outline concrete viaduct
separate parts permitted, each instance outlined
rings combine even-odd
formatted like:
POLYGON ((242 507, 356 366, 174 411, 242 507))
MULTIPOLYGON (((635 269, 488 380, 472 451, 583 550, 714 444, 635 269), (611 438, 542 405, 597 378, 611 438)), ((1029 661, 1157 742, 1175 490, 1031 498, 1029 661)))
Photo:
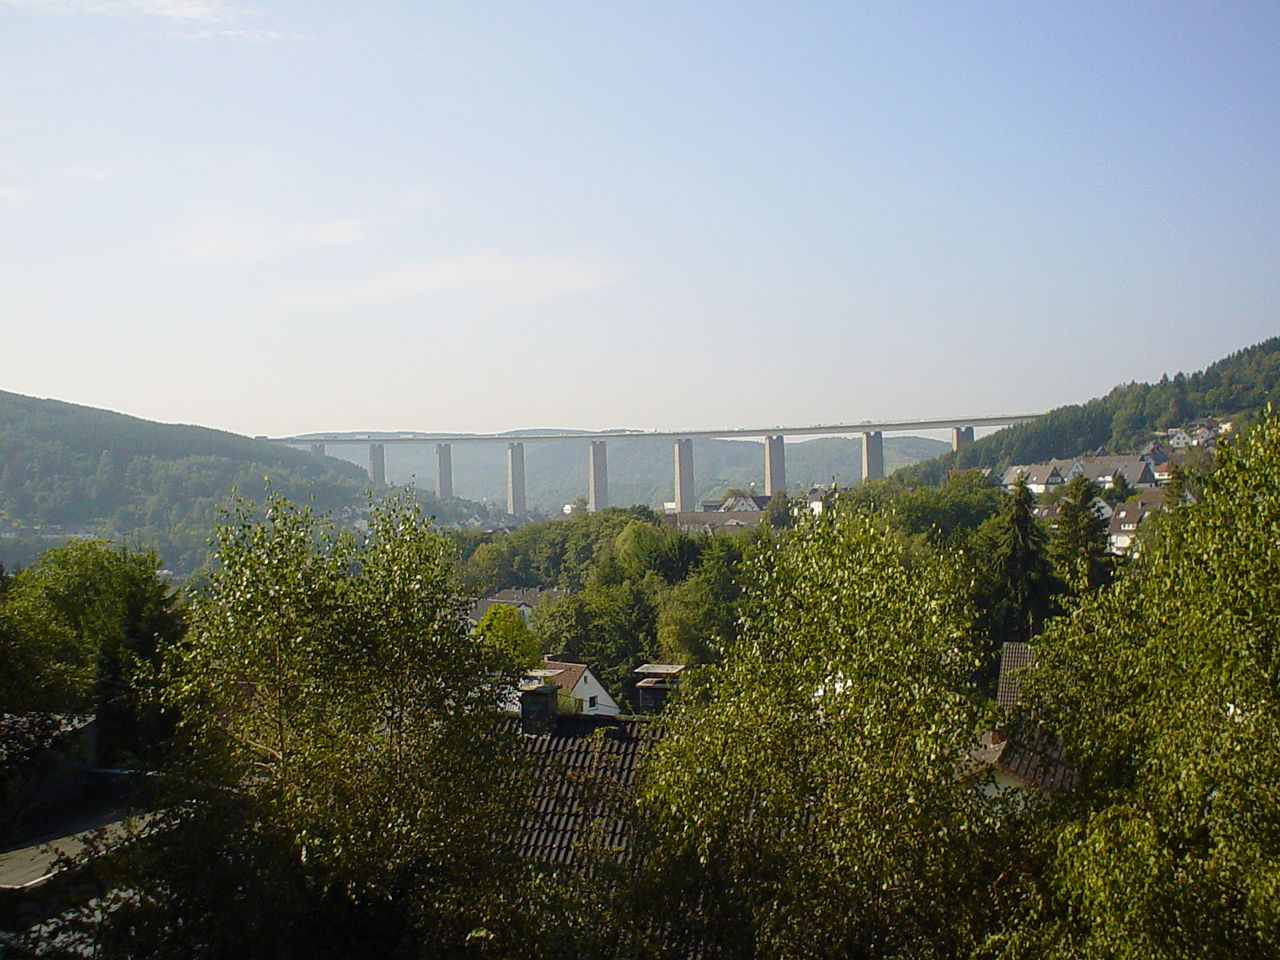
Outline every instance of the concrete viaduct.
POLYGON ((369 476, 375 484, 385 484, 385 444, 436 444, 436 495, 442 499, 453 498, 452 444, 507 442, 507 514, 518 517, 527 513, 524 442, 559 440, 588 440, 588 509, 595 512, 609 505, 607 457, 607 439, 665 438, 673 440, 673 485, 677 512, 694 511, 693 441, 698 438, 711 439, 764 438, 764 486, 766 495, 785 490, 785 436, 862 436, 862 477, 866 480, 884 477, 883 433, 950 429, 953 451, 973 442, 975 427, 1000 427, 1036 419, 1040 414, 1027 414, 947 419, 870 422, 750 429, 671 431, 605 431, 593 433, 546 432, 521 434, 480 434, 454 435, 408 434, 373 438, 356 434, 272 438, 274 442, 309 447, 314 454, 325 456, 327 446, 369 444, 369 476))

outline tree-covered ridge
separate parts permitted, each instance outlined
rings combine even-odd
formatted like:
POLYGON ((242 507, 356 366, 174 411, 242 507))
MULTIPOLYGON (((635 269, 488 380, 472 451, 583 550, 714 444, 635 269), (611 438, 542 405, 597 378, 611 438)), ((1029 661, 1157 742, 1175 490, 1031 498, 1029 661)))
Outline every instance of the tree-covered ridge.
POLYGON ((206 427, 157 423, 100 409, 0 392, 0 534, 0 560, 10 565, 31 563, 36 555, 66 535, 90 533, 155 546, 168 568, 186 573, 202 563, 217 507, 235 490, 259 498, 267 486, 292 499, 332 509, 363 502, 370 482, 354 464, 206 427))
POLYGON ((1004 429, 961 450, 900 472, 906 481, 937 483, 949 468, 994 467, 1041 462, 1053 458, 1076 456, 1096 450, 1117 454, 1138 448, 1156 433, 1202 416, 1234 418, 1257 410, 1280 398, 1280 337, 1275 337, 1234 353, 1197 373, 1166 376, 1154 384, 1136 382, 1118 386, 1104 397, 1052 410, 1036 420, 1004 429))

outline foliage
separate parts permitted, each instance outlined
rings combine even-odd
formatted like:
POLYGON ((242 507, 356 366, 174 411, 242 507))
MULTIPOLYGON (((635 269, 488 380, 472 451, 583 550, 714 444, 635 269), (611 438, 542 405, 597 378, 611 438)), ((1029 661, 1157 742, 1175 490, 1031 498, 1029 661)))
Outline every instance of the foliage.
POLYGON ((1063 486, 1058 502, 1058 515, 1050 543, 1050 552, 1058 568, 1060 579, 1078 594, 1097 589, 1107 581, 1113 568, 1107 554, 1107 520, 1100 515, 1101 491, 1096 483, 1083 476, 1075 476, 1063 486))
POLYGON ((1009 427, 945 456, 901 471, 907 483, 938 483, 949 469, 988 466, 1003 468, 1013 464, 1029 464, 1094 450, 1129 451, 1149 440, 1154 432, 1182 424, 1198 416, 1239 417, 1280 398, 1280 337, 1275 337, 1228 356, 1197 373, 1166 376, 1156 384, 1132 383, 1114 388, 1107 396, 1079 404, 1057 408, 1031 422, 1009 427))
POLYGON ((743 562, 744 546, 740 538, 716 537, 706 545, 700 561, 687 578, 664 592, 660 599, 657 627, 658 658, 661 662, 694 664, 711 662, 719 658, 737 634, 738 605, 743 592, 737 576, 743 562))
POLYGON ((475 632, 478 637, 497 648, 514 663, 522 667, 534 667, 540 662, 541 652, 537 638, 527 625, 524 615, 516 608, 508 604, 495 603, 489 606, 476 626, 475 632))
POLYGON ((700 680, 679 699, 649 769, 643 802, 656 832, 648 864, 663 877, 667 895, 654 908, 710 938, 719 954, 766 957, 858 957, 950 955, 971 937, 978 881, 985 873, 981 843, 993 808, 977 784, 956 775, 974 740, 978 708, 967 683, 976 661, 961 569, 953 559, 936 554, 916 564, 904 561, 897 538, 872 519, 844 511, 837 517, 805 520, 778 550, 755 560, 742 630, 718 664, 700 668, 700 680))
POLYGON ((618 584, 592 584, 582 590, 539 605, 532 615, 532 627, 543 649, 589 665, 603 684, 617 695, 631 682, 633 669, 654 656, 659 596, 665 587, 654 573, 638 581, 628 580, 618 584))
POLYGON ((775 491, 770 497, 765 507, 761 521, 768 526, 777 529, 785 529, 794 526, 793 504, 783 491, 775 491))
POLYGON ((995 515, 1004 501, 1002 489, 990 483, 978 470, 963 470, 949 475, 937 487, 914 483, 902 473, 849 490, 839 491, 840 504, 862 511, 883 513, 903 534, 922 538, 930 544, 960 546, 967 544, 983 522, 995 515))
POLYGON ((507 586, 557 586, 567 593, 535 608, 530 624, 541 649, 588 663, 606 686, 625 699, 635 666, 658 658, 689 664, 713 659, 734 630, 739 589, 735 579, 749 540, 741 536, 690 536, 660 522, 648 508, 612 509, 594 513, 582 513, 540 524, 529 524, 472 548, 464 569, 467 585, 483 594, 507 586))
POLYGON ((97 540, 77 540, 45 552, 34 565, 18 573, 0 599, 0 713, 33 710, 98 713, 101 745, 107 759, 119 759, 122 752, 135 752, 161 731, 139 696, 154 673, 162 647, 182 633, 182 619, 173 590, 158 577, 156 556, 148 551, 134 551, 97 540))
POLYGON ((562 519, 524 525, 509 533, 497 535, 487 542, 474 546, 463 573, 465 586, 479 596, 512 586, 541 586, 577 590, 591 578, 593 569, 621 531, 635 520, 652 525, 657 520, 648 508, 636 507, 628 509, 611 508, 595 513, 582 512, 562 519))
POLYGON ((1059 728, 1081 773, 1081 786, 1057 829, 1045 829, 1048 863, 1042 885, 1004 939, 1004 956, 1131 958, 1277 955, 1280 950, 1280 810, 1276 795, 1280 775, 1280 539, 1280 420, 1271 415, 1220 454, 1219 469, 1206 480, 1202 503, 1176 511, 1127 574, 1045 632, 1038 646, 1038 668, 1026 684, 1044 721, 1059 728))
POLYGON ((1053 572, 1048 553, 1048 537, 1043 527, 1032 513, 1033 499, 1021 476, 1010 493, 1002 496, 1000 512, 983 523, 975 540, 973 552, 977 576, 975 594, 982 628, 993 652, 1006 640, 1025 641, 1036 635, 1045 620, 1056 611, 1055 596, 1062 589, 1053 572))
POLYGON ((174 858, 168 837, 140 859, 125 896, 106 920, 101 942, 116 956, 174 954, 193 956, 350 955, 353 934, 369 936, 362 948, 384 956, 422 956, 462 950, 472 928, 502 929, 502 883, 517 874, 504 845, 519 817, 519 756, 496 705, 515 679, 516 667, 500 649, 471 638, 448 563, 449 547, 405 496, 375 506, 367 539, 360 543, 303 508, 272 495, 261 515, 241 500, 218 526, 218 565, 193 607, 190 633, 171 655, 166 700, 178 713, 185 752, 173 799, 158 816, 152 832, 182 839, 184 855, 174 858), (262 925, 288 920, 264 933, 262 925))
POLYGON ((4 543, 6 557, 29 563, 40 551, 72 534, 90 533, 152 544, 161 549, 171 569, 188 572, 201 565, 216 506, 232 489, 261 490, 266 476, 276 489, 296 498, 315 497, 323 506, 334 508, 359 501, 368 484, 357 466, 278 445, 196 426, 160 424, 88 407, 0 392, 0 526, 15 536, 4 543))

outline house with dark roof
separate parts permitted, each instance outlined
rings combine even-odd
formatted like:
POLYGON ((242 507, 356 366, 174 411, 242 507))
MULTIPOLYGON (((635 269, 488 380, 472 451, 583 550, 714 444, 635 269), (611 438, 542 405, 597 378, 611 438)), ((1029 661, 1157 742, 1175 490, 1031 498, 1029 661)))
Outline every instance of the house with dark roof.
POLYGON ((1020 476, 1024 479, 1029 490, 1034 494, 1039 495, 1065 482, 1064 478, 1058 467, 1052 464, 1013 465, 1007 468, 1000 483, 1007 490, 1012 490, 1020 476))
POLYGON ((1021 698, 1020 673, 1034 663, 1034 652, 1031 643, 1007 641, 1002 644, 997 690, 997 703, 1000 707, 1008 709, 1014 707, 1021 698))
POLYGON ((735 532, 749 529, 758 525, 764 516, 763 510, 722 511, 696 511, 682 512, 674 515, 675 524, 682 533, 693 534, 724 532, 735 532))
POLYGON ((555 588, 529 587, 513 587, 504 589, 474 602, 469 613, 469 618, 473 624, 479 622, 490 607, 496 604, 514 607, 527 620, 533 609, 542 603, 559 598, 565 592, 555 588))
POLYGON ((1030 789, 1050 793, 1067 792, 1077 783, 1077 774, 1067 761, 1064 745, 1060 738, 1029 723, 1025 723, 1011 729, 997 727, 985 733, 970 755, 970 766, 966 772, 969 776, 990 775, 988 790, 994 794, 1030 789))
POLYGON ((519 725, 522 745, 532 760, 532 804, 516 844, 522 856, 547 866, 574 869, 590 877, 600 869, 602 851, 618 865, 629 863, 634 854, 631 819, 625 812, 635 797, 639 774, 654 745, 662 738, 662 727, 654 718, 595 714, 564 714, 557 711, 558 688, 550 684, 527 688, 521 692, 519 725))
POLYGON ((994 793, 1030 789, 1053 793, 1069 790, 1076 784, 1076 774, 1068 763, 1063 742, 1058 737, 1015 711, 1022 698, 1021 675, 1035 664, 1034 648, 1030 643, 1009 641, 1002 644, 996 701, 1007 720, 983 733, 970 755, 963 772, 967 776, 990 776, 988 789, 994 793))
POLYGON ((1102 457, 1084 457, 1079 460, 1081 474, 1104 488, 1115 484, 1118 477, 1123 476, 1132 488, 1148 488, 1158 486, 1150 461, 1134 456, 1104 456, 1102 457))
POLYGON ((1135 501, 1117 504, 1108 525, 1108 551, 1121 556, 1137 553, 1137 535, 1140 526, 1148 517, 1164 509, 1164 501, 1151 499, 1144 501, 1140 499, 1135 501))

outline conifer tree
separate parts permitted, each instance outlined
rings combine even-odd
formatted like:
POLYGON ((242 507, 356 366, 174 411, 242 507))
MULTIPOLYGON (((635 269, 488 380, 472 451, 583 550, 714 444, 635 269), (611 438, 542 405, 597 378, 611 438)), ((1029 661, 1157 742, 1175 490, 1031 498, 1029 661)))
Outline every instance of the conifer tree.
POLYGON ((1024 478, 1020 477, 996 516, 983 523, 976 538, 974 551, 977 570, 976 599, 980 620, 994 648, 1004 641, 1026 641, 1037 633, 1046 619, 1055 611, 1055 596, 1061 589, 1049 559, 1047 534, 1033 512, 1034 500, 1024 478))
POLYGON ((1083 476, 1076 476, 1066 484, 1058 504, 1059 511, 1050 544, 1050 552, 1058 568, 1060 577, 1077 594, 1097 589, 1106 582, 1112 569, 1107 556, 1107 521, 1099 514, 1100 490, 1096 483, 1083 476))

